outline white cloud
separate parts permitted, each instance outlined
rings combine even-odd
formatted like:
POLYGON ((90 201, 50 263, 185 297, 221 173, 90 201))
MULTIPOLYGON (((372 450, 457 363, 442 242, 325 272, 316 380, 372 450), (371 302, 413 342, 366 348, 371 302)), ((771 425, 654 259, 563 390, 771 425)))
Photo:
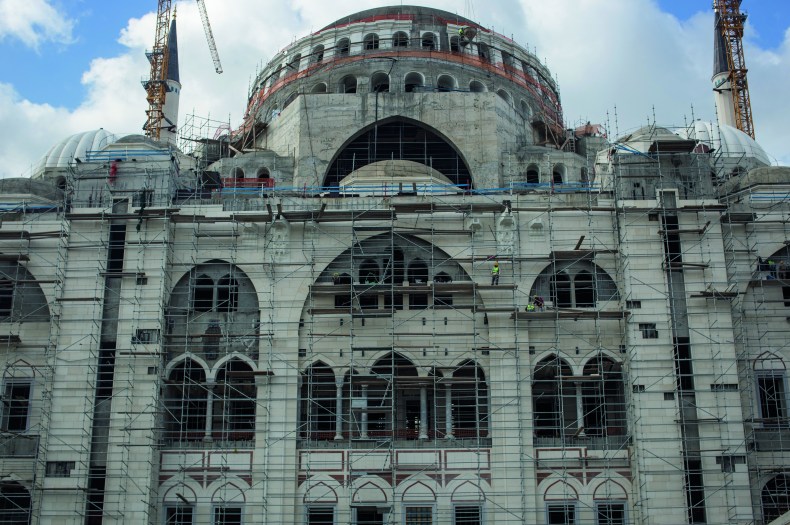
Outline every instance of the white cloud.
MULTIPOLYGON (((437 0, 420 3, 468 16, 530 48, 546 59, 549 67, 559 80, 568 125, 588 120, 610 124, 613 132, 617 125, 621 133, 645 124, 654 112, 659 123, 681 124, 693 114, 698 118, 715 119, 710 80, 712 65, 712 13, 704 12, 683 23, 660 11, 653 0, 556 0, 550 3, 540 0, 501 0, 485 11, 479 2, 475 13, 466 12, 457 1, 437 0)), ((237 126, 243 117, 250 81, 266 61, 291 42, 348 14, 372 7, 393 4, 392 0, 337 0, 329 9, 325 3, 308 0, 235 0, 231 3, 207 0, 207 8, 225 73, 215 74, 195 2, 178 2, 178 29, 182 88, 181 97, 181 124, 190 112, 237 126)), ((118 34, 127 51, 116 57, 96 57, 81 78, 87 92, 84 102, 73 111, 27 102, 8 85, 0 86, 0 127, 18 130, 0 142, 0 176, 12 176, 27 171, 52 144, 72 133, 102 127, 117 133, 140 133, 146 109, 145 94, 139 82, 150 74, 144 52, 153 43, 154 13, 130 21, 118 34)), ((782 89, 790 83, 790 32, 783 46, 773 51, 761 49, 747 39, 746 53, 757 137, 769 153, 790 166, 790 142, 785 127, 790 120, 782 89)))
POLYGON ((61 12, 47 0, 0 0, 0 40, 7 38, 16 38, 29 47, 36 49, 45 41, 64 43, 72 42, 72 32, 75 22, 61 12))

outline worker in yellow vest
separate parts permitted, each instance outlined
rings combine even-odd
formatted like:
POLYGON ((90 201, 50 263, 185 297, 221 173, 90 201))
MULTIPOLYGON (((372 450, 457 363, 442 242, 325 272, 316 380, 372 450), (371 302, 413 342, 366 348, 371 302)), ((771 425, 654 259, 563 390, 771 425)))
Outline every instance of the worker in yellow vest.
POLYGON ((491 279, 491 285, 498 285, 499 279, 500 268, 499 267, 498 262, 494 262, 491 272, 492 281, 491 279))

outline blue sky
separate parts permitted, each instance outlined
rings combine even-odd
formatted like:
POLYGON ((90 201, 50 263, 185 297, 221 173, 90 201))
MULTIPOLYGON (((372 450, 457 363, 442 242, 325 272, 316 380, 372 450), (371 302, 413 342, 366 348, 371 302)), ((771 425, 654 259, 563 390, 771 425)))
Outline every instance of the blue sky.
MULTIPOLYGON (((453 0, 405 0, 460 13, 536 49, 559 80, 568 125, 587 120, 608 123, 621 132, 643 125, 655 112, 658 122, 681 124, 690 117, 715 119, 710 88, 712 53, 712 0, 493 0, 468 2, 453 0)), ((0 71, 0 127, 17 130, 0 147, 5 166, 0 166, 0 177, 13 176, 27 169, 56 141, 78 131, 103 127, 117 133, 138 132, 144 117, 145 95, 139 82, 149 74, 144 51, 152 45, 156 1, 80 0, 0 0, 0 51, 4 66, 0 71)), ((214 74, 194 0, 176 0, 181 50, 182 112, 215 116, 235 126, 241 120, 250 81, 258 69, 288 43, 348 13, 379 5, 397 4, 398 0, 334 0, 331 4, 314 0, 205 0, 225 71, 223 75, 214 74)), ((790 83, 790 0, 744 0, 742 7, 749 15, 746 37, 746 56, 758 140, 779 163, 790 164, 790 147, 784 129, 790 116, 786 107, 775 102, 786 98, 783 87, 790 83)))

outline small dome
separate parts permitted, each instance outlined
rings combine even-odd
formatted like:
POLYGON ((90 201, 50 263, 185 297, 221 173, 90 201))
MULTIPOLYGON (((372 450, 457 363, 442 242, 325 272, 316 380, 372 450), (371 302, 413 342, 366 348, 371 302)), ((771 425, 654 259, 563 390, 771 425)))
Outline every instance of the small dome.
POLYGON ((729 159, 750 160, 752 165, 748 167, 768 166, 772 164, 770 158, 759 144, 747 134, 734 127, 726 125, 716 125, 712 123, 698 120, 687 129, 681 130, 680 134, 697 141, 699 145, 707 147, 714 152, 716 156, 729 159))
POLYGON ((648 153, 652 144, 655 142, 677 141, 681 138, 675 133, 664 127, 658 126, 643 126, 635 131, 616 140, 616 142, 626 146, 629 148, 641 153, 648 153))
POLYGON ((710 163, 713 171, 718 178, 725 179, 735 175, 741 175, 753 169, 771 165, 770 158, 759 144, 745 133, 731 126, 702 121, 696 121, 686 129, 679 130, 679 134, 697 142, 696 152, 712 152, 710 163))
POLYGON ((459 191, 448 178, 436 170, 423 164, 407 160, 395 159, 380 161, 366 165, 349 174, 340 181, 340 186, 343 191, 364 194, 383 195, 401 192, 432 193, 437 191, 454 193, 459 191))
POLYGON ((62 140, 53 146, 40 160, 33 172, 32 178, 37 178, 41 176, 46 169, 61 168, 67 168, 75 159, 84 157, 87 151, 95 150, 99 150, 116 140, 116 135, 101 128, 98 129, 75 134, 62 140))

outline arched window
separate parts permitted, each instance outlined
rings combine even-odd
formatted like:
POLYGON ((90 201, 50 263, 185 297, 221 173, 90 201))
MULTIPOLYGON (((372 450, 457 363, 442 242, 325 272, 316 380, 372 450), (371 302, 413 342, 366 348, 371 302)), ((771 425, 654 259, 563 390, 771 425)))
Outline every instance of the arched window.
POLYGON ((285 99, 283 103, 283 110, 287 107, 299 96, 299 92, 297 91, 293 91, 295 92, 290 93, 285 99))
POLYGON ((312 87, 311 92, 311 93, 316 94, 327 93, 327 87, 326 83, 319 83, 312 87))
POLYGON ((230 174, 230 178, 233 179, 243 179, 245 176, 243 169, 239 167, 235 167, 231 170, 230 174))
POLYGON ((439 75, 437 82, 437 88, 439 92, 447 92, 454 91, 456 87, 455 79, 451 76, 447 75, 439 75))
POLYGON ((389 92, 390 86, 390 82, 389 77, 386 73, 382 72, 378 72, 373 74, 371 78, 371 92, 376 93, 389 92))
POLYGON ((204 369, 191 359, 187 359, 174 367, 168 376, 167 384, 164 397, 165 411, 164 439, 169 443, 204 440, 206 429, 207 401, 208 391, 205 384, 206 376, 204 369))
POLYGON ((379 359, 370 370, 375 379, 371 381, 368 391, 368 407, 377 407, 368 413, 368 433, 369 437, 405 439, 427 438, 435 415, 435 408, 433 400, 433 388, 427 388, 425 398, 421 397, 421 389, 414 381, 418 376, 417 370, 410 360, 397 353, 392 353, 379 359), (426 416, 423 421, 422 415, 426 416))
POLYGON ((525 119, 529 120, 531 117, 531 112, 530 108, 528 104, 525 100, 521 100, 520 105, 521 112, 521 116, 525 119))
POLYGON ((546 297, 553 302, 553 306, 559 308, 585 308, 615 306, 619 309, 619 296, 616 285, 606 271, 596 265, 586 261, 557 261, 545 267, 534 283, 530 292, 530 296, 541 296, 546 297))
POLYGON ((488 433, 488 390, 484 372, 474 361, 466 361, 452 373, 452 399, 454 436, 458 438, 471 437, 486 437, 488 433))
POLYGON ((313 64, 317 64, 323 61, 324 55, 324 46, 319 44, 313 48, 311 56, 311 61, 313 64))
POLYGON ((409 264, 407 277, 409 284, 421 285, 426 284, 428 280, 428 268, 425 262, 420 259, 415 259, 409 264))
POLYGON ((22 485, 14 481, 2 481, 0 484, 0 523, 15 525, 25 525, 30 523, 31 513, 31 497, 29 491, 22 485))
POLYGON ((306 369, 301 378, 300 415, 300 434, 303 439, 316 440, 330 440, 335 438, 336 422, 335 414, 336 408, 336 390, 334 373, 327 365, 321 362, 317 362, 306 369))
POLYGON ((298 72, 300 68, 301 58, 301 54, 297 53, 291 59, 287 64, 288 68, 293 72, 298 72))
POLYGON ((580 271, 574 278, 575 307, 596 307, 596 291, 593 276, 589 271, 580 271))
POLYGON ((526 173, 526 182, 529 184, 539 184, 540 180, 539 173, 539 169, 537 165, 532 164, 528 166, 526 173))
POLYGON ((415 72, 411 72, 406 75, 405 80, 405 92, 415 92, 419 90, 424 84, 424 78, 422 74, 415 72))
POLYGON ((763 523, 768 523, 790 511, 790 476, 783 473, 771 478, 764 486, 761 492, 761 499, 763 518, 763 523))
POLYGON ((497 91, 497 93, 503 100, 509 104, 511 104, 512 100, 512 99, 509 93, 505 90, 501 89, 497 91))
POLYGON ((404 32, 399 31, 393 34, 392 41, 392 47, 397 48, 408 48, 409 42, 408 35, 404 32))
POLYGON ((377 34, 372 33, 365 36, 363 40, 363 46, 365 50, 372 50, 379 49, 379 38, 377 34))
POLYGON ((65 191, 67 187, 67 183, 66 178, 61 176, 57 178, 55 184, 56 184, 56 188, 62 191, 65 191))
POLYGON ((198 276, 195 280, 193 289, 192 304, 192 310, 196 312, 207 312, 213 310, 214 290, 214 281, 209 277, 203 274, 198 276))
POLYGON ((254 440, 256 403, 256 390, 253 371, 249 364, 238 359, 232 359, 224 364, 217 373, 214 393, 213 422, 212 426, 214 438, 224 441, 250 441, 254 440))
POLYGON ((471 81, 469 86, 470 92, 483 92, 487 91, 487 90, 484 84, 476 80, 472 80, 474 81, 471 81))
POLYGON ((477 50, 479 58, 485 62, 491 62, 491 56, 490 51, 487 45, 483 43, 477 43, 477 50))
POLYGON ((216 301, 216 307, 218 312, 231 312, 236 310, 238 306, 238 284, 237 280, 229 275, 225 275, 219 279, 217 286, 216 301))
POLYGON ((343 38, 337 42, 336 47, 336 51, 339 56, 348 56, 350 52, 350 42, 348 38, 343 38))
POLYGON ((550 295, 555 306, 561 308, 566 307, 568 308, 573 306, 573 301, 571 289, 571 280, 568 274, 564 273, 558 273, 552 276, 551 285, 551 291, 550 295))
POLYGON ((422 49, 432 51, 436 49, 436 39, 434 33, 427 32, 422 35, 421 44, 422 49))
POLYGON ((256 174, 256 178, 261 179, 269 179, 271 175, 269 169, 265 167, 262 167, 257 170, 256 174))
POLYGON ((554 438, 561 438, 568 435, 573 435, 576 430, 576 398, 575 385, 571 382, 565 381, 561 378, 572 376, 571 370, 568 364, 557 356, 553 355, 544 359, 537 364, 533 376, 532 389, 534 434, 538 440, 543 437, 554 438))
POLYGON ((585 434, 589 436, 621 436, 626 434, 626 428, 627 424, 623 377, 621 365, 606 357, 598 356, 587 363, 583 371, 585 379, 582 385, 582 401, 584 418, 583 425, 585 434))
POLYGON ((566 167, 562 164, 556 164, 553 168, 552 175, 552 179, 554 184, 563 184, 565 180, 566 176, 566 167))
POLYGON ((340 82, 340 92, 348 94, 349 93, 357 93, 357 79, 353 76, 349 75, 342 78, 340 82))
POLYGON ((377 284, 380 280, 380 266, 375 260, 369 259, 365 259, 360 266, 359 275, 359 282, 365 284, 377 284))

